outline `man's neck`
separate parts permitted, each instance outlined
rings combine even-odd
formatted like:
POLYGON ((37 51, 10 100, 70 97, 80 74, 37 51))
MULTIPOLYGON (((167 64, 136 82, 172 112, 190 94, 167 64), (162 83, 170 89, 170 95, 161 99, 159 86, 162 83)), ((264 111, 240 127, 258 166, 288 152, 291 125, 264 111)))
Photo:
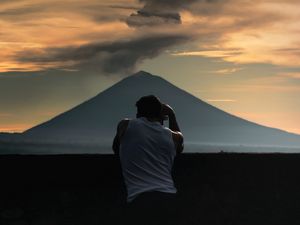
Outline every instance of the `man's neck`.
POLYGON ((150 117, 145 117, 148 121, 153 122, 160 122, 158 123, 162 124, 162 122, 160 118, 150 117))
POLYGON ((152 118, 146 117, 147 120, 151 122, 160 122, 160 120, 156 118, 152 118))

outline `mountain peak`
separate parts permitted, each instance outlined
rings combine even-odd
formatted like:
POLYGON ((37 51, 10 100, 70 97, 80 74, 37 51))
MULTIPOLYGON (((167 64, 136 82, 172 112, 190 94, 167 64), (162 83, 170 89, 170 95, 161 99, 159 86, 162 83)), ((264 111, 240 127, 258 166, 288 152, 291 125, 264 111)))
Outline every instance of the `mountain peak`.
POLYGON ((148 72, 142 70, 124 78, 123 81, 128 81, 133 82, 131 81, 138 82, 145 82, 152 81, 150 82, 161 81, 166 81, 163 78, 157 75, 154 75, 148 72))
POLYGON ((155 76, 150 73, 142 70, 140 71, 135 73, 131 76, 155 76))

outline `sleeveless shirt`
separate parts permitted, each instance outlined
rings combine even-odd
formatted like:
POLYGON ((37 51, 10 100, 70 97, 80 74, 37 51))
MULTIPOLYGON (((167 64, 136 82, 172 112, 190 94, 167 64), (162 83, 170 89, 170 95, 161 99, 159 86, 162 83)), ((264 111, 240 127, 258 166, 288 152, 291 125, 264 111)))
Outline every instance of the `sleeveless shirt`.
POLYGON ((146 117, 141 117, 129 121, 126 131, 121 140, 119 153, 123 176, 127 190, 127 202, 130 202, 141 193, 151 191, 157 191, 171 193, 176 193, 177 191, 174 184, 171 173, 174 159, 176 154, 175 144, 174 144, 171 131, 169 128, 165 127, 158 122, 154 122, 148 121, 146 117))

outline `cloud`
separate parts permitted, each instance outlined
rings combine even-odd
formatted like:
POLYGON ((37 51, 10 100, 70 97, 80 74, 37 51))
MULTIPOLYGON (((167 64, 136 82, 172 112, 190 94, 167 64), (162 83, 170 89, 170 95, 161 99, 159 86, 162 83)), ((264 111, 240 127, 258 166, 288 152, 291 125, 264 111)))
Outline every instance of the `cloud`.
POLYGON ((181 23, 180 14, 176 12, 150 12, 142 10, 140 10, 135 13, 131 14, 126 20, 127 24, 132 27, 149 26, 161 25, 161 24, 165 25, 166 24, 179 24, 181 23))
POLYGON ((281 73, 280 76, 288 78, 296 79, 300 79, 300 72, 287 72, 285 73, 281 73))
POLYGON ((1 19, 4 19, 8 17, 12 17, 28 15, 32 15, 32 14, 40 12, 45 10, 44 6, 35 4, 24 4, 26 5, 22 5, 15 7, 9 7, 0 11, 1 17, 1 19))
POLYGON ((180 56, 196 56, 212 58, 219 58, 228 62, 245 64, 262 63, 284 66, 300 66, 299 29, 299 15, 296 10, 300 5, 295 1, 277 1, 273 0, 267 1, 246 1, 228 0, 226 1, 216 1, 212 4, 204 1, 198 1, 185 8, 181 13, 182 26, 194 31, 194 34, 198 36, 197 45, 198 46, 177 52, 173 52, 173 55, 180 56))
POLYGON ((226 69, 215 70, 217 71, 212 71, 212 73, 214 73, 224 75, 231 74, 236 72, 242 70, 242 68, 224 68, 226 69))
POLYGON ((224 58, 232 56, 241 54, 241 51, 239 50, 204 50, 202 51, 191 51, 177 52, 171 53, 171 55, 176 56, 202 56, 214 58, 224 58))
POLYGON ((151 26, 163 25, 176 24, 181 24, 180 10, 184 8, 190 4, 198 0, 189 0, 185 1, 175 0, 165 0, 161 1, 157 0, 140 0, 140 2, 144 4, 142 8, 131 14, 126 20, 127 24, 132 27, 151 26))
MULTIPOLYGON (((145 1, 125 1, 121 0, 106 2, 79 0, 71 4, 67 2, 57 2, 37 0, 33 2, 25 0, 14 4, 9 2, 5 7, 0 7, 0 24, 4 34, 3 38, 0 42, 0 47, 5 49, 0 54, 0 71, 34 71, 56 69, 95 70, 106 73, 127 73, 133 71, 136 65, 146 59, 155 57, 165 50, 183 43, 190 39, 187 32, 172 29, 158 30, 160 29, 146 30, 132 29, 127 26, 125 20, 131 13, 139 8, 143 4, 145 9, 153 10, 162 6, 172 5, 169 0, 164 3, 145 1)), ((141 9, 141 15, 151 17, 155 15, 160 19, 173 17, 174 21, 180 19, 179 13, 175 11, 178 7, 170 7, 166 12, 162 9, 149 15, 141 9)), ((178 6, 180 1, 175 1, 178 6)))
POLYGON ((34 21, 37 19, 51 18, 62 17, 68 17, 74 15, 80 15, 99 21, 103 22, 108 21, 115 21, 124 18, 128 15, 128 10, 134 10, 138 6, 127 4, 127 7, 119 5, 113 5, 111 1, 110 4, 93 0, 87 2, 83 0, 73 1, 74 2, 66 1, 55 1, 55 2, 48 0, 37 0, 35 1, 25 0, 17 2, 8 1, 8 4, 1 7, 1 2, 0 5, 0 19, 15 22, 34 21))
POLYGON ((138 37, 110 42, 94 43, 83 45, 78 47, 74 46, 59 48, 51 48, 41 49, 34 51, 28 51, 18 52, 16 60, 25 63, 30 63, 43 64, 46 66, 51 66, 63 68, 70 66, 72 68, 77 68, 85 70, 98 70, 107 73, 112 73, 131 72, 135 69, 136 65, 146 59, 155 57, 168 48, 175 45, 185 43, 192 38, 187 35, 175 34, 153 34, 149 35, 143 35, 138 37))
POLYGON ((107 72, 119 72, 121 67, 126 71, 134 69, 135 65, 147 58, 152 58, 169 48, 184 44, 179 52, 169 52, 177 56, 196 56, 212 58, 219 58, 225 61, 236 63, 270 63, 278 65, 300 65, 299 43, 298 39, 299 15, 297 9, 299 5, 295 0, 284 1, 274 0, 265 1, 213 0, 133 0, 89 1, 79 0, 74 2, 64 1, 36 0, 34 1, 24 0, 22 1, 8 1, 4 4, 0 4, 0 16, 1 36, 0 47, 2 51, 0 55, 0 71, 21 71, 46 70, 50 68, 68 69, 75 66, 87 69, 98 69, 107 72), (66 54, 68 53, 81 54, 86 51, 93 55, 80 59, 66 54), (146 44, 139 50, 133 47, 136 42, 146 44), (183 41, 175 41, 174 36, 183 37, 191 42, 183 41), (170 44, 162 36, 168 37, 169 32, 170 44), (158 41, 157 46, 149 41, 158 41), (121 49, 112 48, 111 44, 121 49), (63 61, 55 60, 55 56, 63 61), (115 66, 107 66, 108 62, 115 66), (160 37, 156 33, 163 33, 160 37), (106 40, 111 40, 110 44, 106 40), (186 38, 190 35, 191 39, 186 38), (92 51, 93 46, 96 50, 92 51))

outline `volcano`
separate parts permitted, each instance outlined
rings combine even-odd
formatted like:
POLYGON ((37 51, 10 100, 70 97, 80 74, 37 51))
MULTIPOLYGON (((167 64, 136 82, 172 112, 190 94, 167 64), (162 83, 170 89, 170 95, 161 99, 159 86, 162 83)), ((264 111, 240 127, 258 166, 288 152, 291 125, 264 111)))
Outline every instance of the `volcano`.
POLYGON ((48 140, 63 142, 75 142, 105 144, 111 143, 118 123, 122 118, 134 118, 136 113, 135 102, 142 96, 152 94, 158 96, 162 101, 171 105, 174 109, 176 113, 178 122, 184 135, 186 145, 195 145, 199 144, 218 145, 255 146, 284 146, 300 148, 300 136, 277 129, 264 126, 248 121, 225 112, 205 102, 183 90, 175 86, 166 80, 158 76, 142 71, 139 72, 125 78, 92 98, 65 112, 57 116, 52 119, 25 131, 22 135, 23 136, 32 140, 48 140))

